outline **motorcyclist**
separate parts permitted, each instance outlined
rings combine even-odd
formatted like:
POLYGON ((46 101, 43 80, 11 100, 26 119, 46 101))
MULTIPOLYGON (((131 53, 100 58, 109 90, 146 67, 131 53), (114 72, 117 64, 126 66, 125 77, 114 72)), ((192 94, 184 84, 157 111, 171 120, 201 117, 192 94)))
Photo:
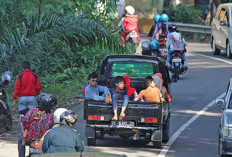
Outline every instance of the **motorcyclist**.
POLYGON ((137 33, 137 41, 140 41, 140 36, 138 30, 138 18, 135 14, 134 16, 135 10, 132 6, 126 6, 125 9, 127 14, 126 15, 124 21, 124 29, 122 33, 121 32, 121 37, 123 46, 125 46, 125 39, 126 35, 130 33, 132 31, 136 31, 137 33))
POLYGON ((152 39, 155 38, 159 41, 160 40, 160 36, 167 36, 169 32, 168 29, 168 23, 167 23, 169 19, 169 18, 167 14, 162 14, 159 19, 159 21, 156 25, 156 27, 154 33, 152 37, 152 39))
POLYGON ((149 41, 145 41, 141 44, 142 50, 142 55, 151 55, 151 46, 149 41))
POLYGON ((183 67, 186 68, 187 68, 185 52, 186 41, 182 38, 180 33, 176 32, 177 28, 176 25, 172 24, 170 26, 169 24, 169 29, 170 33, 168 35, 167 40, 167 44, 166 42, 167 47, 169 50, 168 49, 167 59, 167 63, 169 67, 171 67, 171 63, 172 53, 175 51, 179 51, 183 54, 181 56, 183 63, 183 67))
POLYGON ((157 40, 153 40, 150 42, 152 54, 154 54, 158 57, 162 57, 159 50, 160 46, 159 42, 157 40))
POLYGON ((154 23, 151 28, 148 35, 150 37, 152 37, 154 33, 157 23, 159 22, 160 16, 161 15, 157 14, 153 16, 153 19, 154 23))
POLYGON ((45 133, 48 130, 54 125, 53 116, 53 112, 52 114, 51 110, 56 104, 57 106, 57 100, 53 95, 44 93, 41 93, 38 98, 38 106, 39 107, 30 109, 25 115, 26 116, 22 116, 21 120, 23 124, 24 132, 24 136, 19 138, 18 145, 19 157, 25 157, 25 145, 29 145, 31 141, 35 140, 39 140, 45 133))
MULTIPOLYGON (((59 108, 55 110, 54 113, 54 126, 51 128, 54 128, 60 126, 61 122, 60 119, 62 114, 66 111, 69 111, 65 108, 59 108)), ((39 143, 39 149, 42 153, 42 147, 44 139, 44 137, 47 133, 47 132, 51 131, 49 129, 43 136, 40 140, 39 143)))
POLYGON ((61 123, 60 126, 57 127, 52 129, 45 135, 42 147, 43 153, 51 153, 70 152, 83 152, 84 150, 84 146, 80 136, 78 132, 74 129, 72 128, 74 127, 77 120, 77 115, 72 111, 68 110, 63 113, 60 118, 61 123))

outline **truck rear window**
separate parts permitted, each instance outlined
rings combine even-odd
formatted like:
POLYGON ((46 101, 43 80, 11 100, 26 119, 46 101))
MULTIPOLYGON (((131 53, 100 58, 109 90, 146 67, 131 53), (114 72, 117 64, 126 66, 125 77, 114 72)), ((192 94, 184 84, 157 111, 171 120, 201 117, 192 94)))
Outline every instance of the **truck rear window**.
POLYGON ((125 75, 131 77, 137 77, 142 78, 148 76, 153 76, 154 73, 153 66, 152 64, 136 63, 114 63, 112 67, 112 69, 111 76, 115 77, 117 76, 121 76, 125 75))

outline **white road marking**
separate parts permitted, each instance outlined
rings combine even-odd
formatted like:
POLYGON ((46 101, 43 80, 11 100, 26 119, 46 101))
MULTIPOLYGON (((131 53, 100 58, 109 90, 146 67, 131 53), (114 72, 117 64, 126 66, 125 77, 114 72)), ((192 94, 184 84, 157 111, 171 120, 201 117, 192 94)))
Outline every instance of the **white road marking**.
MULTIPOLYGON (((166 154, 172 145, 181 133, 192 123, 196 120, 203 114, 211 107, 215 104, 215 100, 214 100, 211 102, 195 115, 177 130, 165 145, 159 154, 159 156, 157 157, 165 157, 166 155, 166 154)), ((218 98, 221 98, 225 96, 225 93, 221 94, 218 98)))
POLYGON ((232 65, 232 62, 222 59, 214 57, 201 54, 195 53, 191 53, 190 51, 190 54, 192 54, 205 57, 208 58, 219 61, 232 65))
MULTIPOLYGON (((158 157, 165 157, 168 151, 172 145, 182 132, 191 124, 196 120, 203 114, 211 107, 215 104, 215 100, 214 100, 211 102, 200 111, 196 114, 189 120, 177 130, 165 145, 161 151, 160 152, 158 157)), ((208 58, 219 61, 232 65, 232 62, 222 59, 214 57, 201 54, 195 53, 191 53, 190 51, 190 54, 192 54, 208 58)), ((225 96, 225 93, 222 94, 217 98, 221 98, 225 96)))

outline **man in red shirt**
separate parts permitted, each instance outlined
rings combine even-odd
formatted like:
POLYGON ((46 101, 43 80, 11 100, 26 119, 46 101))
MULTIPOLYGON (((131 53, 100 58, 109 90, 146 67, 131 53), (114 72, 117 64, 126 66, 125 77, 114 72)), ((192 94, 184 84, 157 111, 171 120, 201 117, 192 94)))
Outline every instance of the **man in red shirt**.
MULTIPOLYGON (((23 73, 19 74, 17 78, 14 90, 13 99, 14 99, 13 103, 16 105, 18 98, 18 103, 19 111, 23 110, 27 108, 31 109, 36 107, 36 97, 34 96, 39 95, 39 94, 42 88, 41 84, 37 75, 36 74, 31 72, 30 69, 30 63, 27 61, 23 61, 22 65, 23 71, 23 73)), ((23 128, 21 123, 21 128, 23 133, 23 128)), ((20 120, 21 119, 21 115, 19 115, 20 120)))

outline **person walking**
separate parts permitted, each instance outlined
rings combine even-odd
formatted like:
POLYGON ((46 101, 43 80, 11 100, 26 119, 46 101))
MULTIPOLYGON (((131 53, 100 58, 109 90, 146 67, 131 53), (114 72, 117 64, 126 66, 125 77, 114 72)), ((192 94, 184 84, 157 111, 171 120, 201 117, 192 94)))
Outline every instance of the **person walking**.
MULTIPOLYGON (((17 98, 18 100, 18 105, 19 111, 27 109, 35 108, 36 106, 36 95, 39 95, 42 88, 42 86, 37 75, 30 70, 30 62, 26 61, 23 61, 22 64, 23 73, 22 73, 18 75, 14 89, 13 100, 13 104, 16 105, 17 103, 17 98)), ((22 124, 21 122, 21 126, 22 132, 24 132, 23 129, 22 124)), ((20 120, 22 115, 20 113, 19 118, 20 120)))

